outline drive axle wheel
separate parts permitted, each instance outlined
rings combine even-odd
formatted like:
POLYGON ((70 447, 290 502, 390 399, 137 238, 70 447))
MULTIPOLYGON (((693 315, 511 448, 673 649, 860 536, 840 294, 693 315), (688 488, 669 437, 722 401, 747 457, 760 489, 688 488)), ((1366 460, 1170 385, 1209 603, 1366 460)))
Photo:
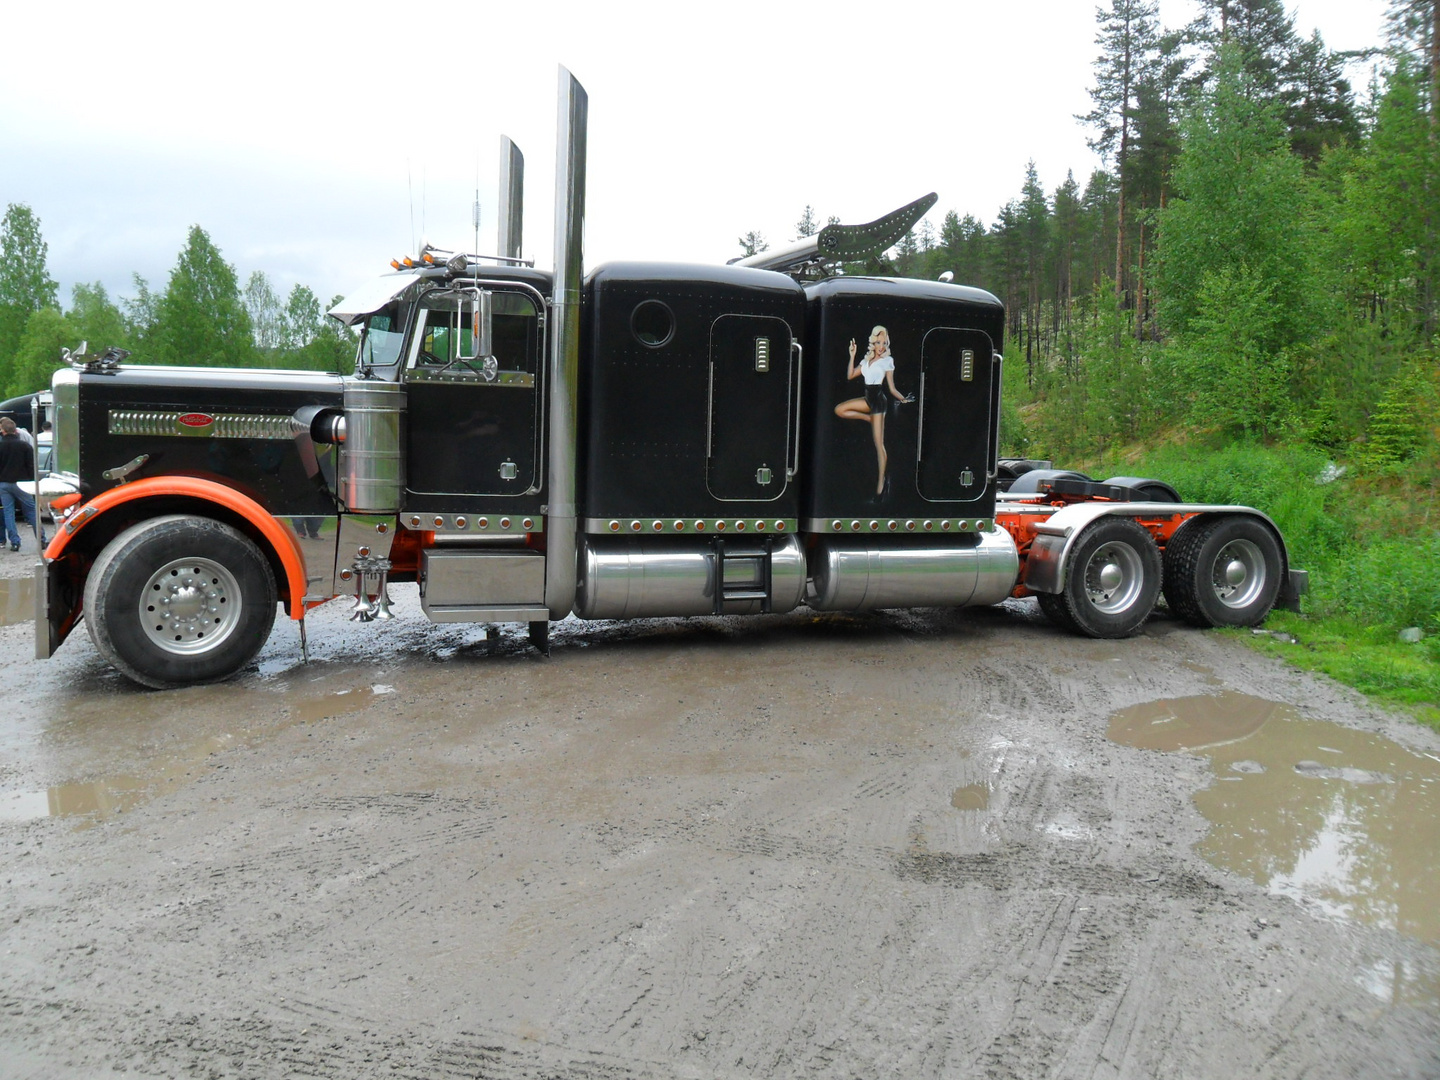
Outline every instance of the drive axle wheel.
POLYGON ((121 533, 100 553, 86 582, 83 611, 92 641, 103 657, 128 677, 148 687, 163 688, 222 680, 252 660, 270 634, 277 602, 276 586, 269 565, 257 546, 235 528, 207 518, 173 515, 147 520, 121 533))
POLYGON ((1284 563, 1276 537, 1263 523, 1251 517, 1227 516, 1180 531, 1168 544, 1165 556, 1165 596, 1170 609, 1191 624, 1202 627, 1258 625, 1271 610, 1280 590, 1284 563))
POLYGON ((1051 620, 1064 628, 1095 638, 1119 638, 1133 633, 1151 613, 1161 586, 1161 559, 1151 533, 1132 520, 1112 517, 1099 520, 1082 533, 1068 560, 1064 590, 1057 594, 1040 596, 1042 609, 1051 620))

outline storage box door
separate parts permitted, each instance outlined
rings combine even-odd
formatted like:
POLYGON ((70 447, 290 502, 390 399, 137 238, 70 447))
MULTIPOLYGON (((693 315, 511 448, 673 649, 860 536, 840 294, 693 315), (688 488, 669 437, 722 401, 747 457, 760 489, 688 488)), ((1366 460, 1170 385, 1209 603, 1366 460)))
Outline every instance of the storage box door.
POLYGON ((937 326, 926 333, 922 347, 921 411, 917 469, 917 489, 926 500, 940 502, 968 502, 982 498, 986 490, 992 432, 991 388, 994 376, 993 349, 989 336, 979 331, 937 326))
POLYGON ((789 325, 781 318, 743 315, 724 315, 716 319, 711 327, 707 468, 707 486, 714 498, 730 501, 769 501, 779 498, 787 486, 787 464, 795 436, 793 425, 795 384, 798 371, 789 325))

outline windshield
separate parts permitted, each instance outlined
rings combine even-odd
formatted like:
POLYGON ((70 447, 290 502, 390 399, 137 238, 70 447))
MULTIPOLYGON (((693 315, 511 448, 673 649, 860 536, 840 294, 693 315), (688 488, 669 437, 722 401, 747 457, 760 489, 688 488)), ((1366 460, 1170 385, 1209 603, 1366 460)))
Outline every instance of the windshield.
POLYGON ((388 305, 367 318, 359 355, 360 369, 395 368, 400 361, 402 345, 411 304, 398 302, 388 305))

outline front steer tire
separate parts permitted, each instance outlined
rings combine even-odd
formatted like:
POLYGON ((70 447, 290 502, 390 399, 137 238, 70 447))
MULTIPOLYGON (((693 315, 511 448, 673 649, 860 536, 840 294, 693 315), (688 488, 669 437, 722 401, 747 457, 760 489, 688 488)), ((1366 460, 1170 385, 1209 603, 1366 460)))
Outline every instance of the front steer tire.
POLYGON ((1040 594, 1041 609, 1056 626, 1093 638, 1123 638, 1135 632, 1152 612, 1161 587, 1161 558, 1155 542, 1146 529, 1128 518, 1106 517, 1089 526, 1078 539, 1068 559, 1063 590, 1058 594, 1040 594))
POLYGON ((103 549, 86 580, 83 611, 90 636, 99 654, 127 677, 147 687, 162 689, 225 680, 249 663, 267 640, 275 618, 278 591, 269 564, 255 543, 229 525, 204 517, 172 515, 146 520, 122 532, 103 549))
POLYGON ((1276 601, 1284 578, 1284 561, 1278 541, 1268 527, 1252 517, 1224 516, 1183 529, 1166 545, 1164 596, 1171 611, 1193 625, 1205 628, 1256 626, 1265 619, 1276 601))

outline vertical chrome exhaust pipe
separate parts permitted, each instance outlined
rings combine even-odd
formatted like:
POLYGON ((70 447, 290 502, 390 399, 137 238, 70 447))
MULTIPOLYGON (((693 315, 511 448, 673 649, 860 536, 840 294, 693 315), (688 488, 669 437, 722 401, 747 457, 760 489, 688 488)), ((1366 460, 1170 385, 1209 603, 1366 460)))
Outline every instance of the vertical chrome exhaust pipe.
POLYGON ((564 66, 559 67, 559 89, 555 205, 555 251, 549 367, 549 439, 546 582, 545 601, 553 620, 564 619, 573 609, 578 569, 577 560, 576 468, 577 409, 585 196, 585 172, 588 94, 564 66))
POLYGON ((497 253, 504 258, 520 260, 522 249, 524 156, 509 137, 501 135, 497 253))

